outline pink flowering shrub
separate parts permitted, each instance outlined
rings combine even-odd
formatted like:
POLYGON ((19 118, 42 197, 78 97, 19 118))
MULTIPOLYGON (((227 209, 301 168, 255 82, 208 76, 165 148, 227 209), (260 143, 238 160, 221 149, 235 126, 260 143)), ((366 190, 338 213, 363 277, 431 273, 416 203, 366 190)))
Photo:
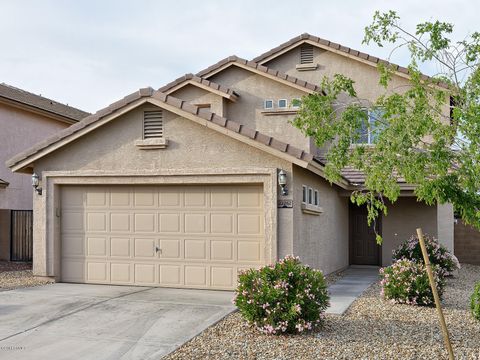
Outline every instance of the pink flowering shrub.
POLYGON ((243 318, 260 331, 266 334, 299 333, 308 330, 321 323, 325 311, 329 304, 329 298, 325 279, 321 271, 313 269, 301 263, 298 257, 288 256, 273 265, 263 267, 258 270, 252 269, 241 272, 239 276, 239 284, 236 290, 233 302, 238 308, 243 318))
MULTIPOLYGON (((408 259, 400 259, 390 266, 380 270, 382 290, 381 292, 384 298, 396 303, 400 303, 412 305, 419 305, 430 306, 434 305, 434 298, 430 286, 428 276, 426 270, 425 265, 408 259)), ((441 275, 437 266, 432 266, 436 283, 437 291, 441 298, 445 284, 444 277, 441 275)))
MULTIPOLYGON (((460 265, 456 257, 448 251, 448 249, 442 245, 440 245, 436 239, 425 234, 424 238, 426 247, 431 264, 438 266, 438 271, 441 276, 451 276, 455 270, 459 270, 460 265)), ((403 259, 407 259, 421 263, 424 263, 419 241, 417 236, 414 235, 406 241, 397 249, 393 253, 393 261, 403 259)))
POLYGON ((477 282, 475 286, 474 291, 471 297, 471 303, 470 303, 472 314, 474 318, 480 321, 480 281, 478 282, 477 282))

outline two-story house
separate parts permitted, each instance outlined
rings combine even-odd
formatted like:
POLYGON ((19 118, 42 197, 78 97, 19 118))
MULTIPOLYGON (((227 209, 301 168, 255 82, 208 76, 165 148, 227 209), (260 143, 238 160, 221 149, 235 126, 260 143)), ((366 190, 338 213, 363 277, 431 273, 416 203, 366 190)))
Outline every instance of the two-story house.
MULTIPOLYGON (((302 261, 327 273, 342 269, 352 264, 379 265, 390 263, 392 249, 412 234, 417 226, 436 236, 448 247, 453 248, 453 215, 451 205, 429 206, 416 201, 410 184, 402 184, 402 195, 378 225, 385 241, 381 247, 376 244, 373 232, 367 225, 366 212, 349 204, 349 194, 362 183, 362 175, 353 170, 346 170, 341 181, 332 185, 324 179, 323 154, 313 143, 290 124, 296 113, 295 99, 322 90, 317 86, 324 75, 342 73, 354 79, 361 97, 373 100, 380 92, 376 66, 379 59, 305 33, 249 61, 232 56, 194 75, 188 74, 157 90, 150 88, 141 89, 9 160, 8 164, 13 171, 38 175, 42 192, 34 195, 34 273, 67 282, 76 282, 220 289, 232 289, 236 284, 237 270, 269 264, 288 254, 299 255, 302 261)), ((406 69, 398 67, 393 84, 408 84, 408 75, 406 69)))
POLYGON ((10 169, 5 166, 5 161, 21 151, 77 122, 89 114, 75 108, 29 92, 4 84, 0 84, 0 260, 28 260, 31 256, 32 236, 31 232, 32 222, 31 212, 33 203, 31 181, 31 177, 24 174, 12 173, 10 169))

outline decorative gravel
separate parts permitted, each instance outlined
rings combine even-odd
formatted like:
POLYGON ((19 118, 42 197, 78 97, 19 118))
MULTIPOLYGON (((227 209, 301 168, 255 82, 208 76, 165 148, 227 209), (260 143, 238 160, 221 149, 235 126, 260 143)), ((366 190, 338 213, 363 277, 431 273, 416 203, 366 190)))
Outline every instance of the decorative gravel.
MULTIPOLYGON (((238 312, 233 313, 169 355, 167 359, 338 359, 447 359, 437 315, 435 308, 417 307, 393 304, 380 298, 380 287, 377 281, 361 297, 356 300, 344 315, 327 315, 324 327, 308 334, 280 336, 264 335, 258 333, 243 322, 238 312)), ((480 266, 464 265, 454 278, 448 279, 443 302, 444 312, 455 354, 457 359, 480 359, 480 322, 474 320, 469 311, 469 300, 475 281, 480 281, 480 266)))
POLYGON ((0 291, 10 290, 20 288, 36 286, 48 284, 54 282, 48 279, 35 277, 32 273, 31 268, 31 263, 3 262, 3 260, 0 264, 0 291))

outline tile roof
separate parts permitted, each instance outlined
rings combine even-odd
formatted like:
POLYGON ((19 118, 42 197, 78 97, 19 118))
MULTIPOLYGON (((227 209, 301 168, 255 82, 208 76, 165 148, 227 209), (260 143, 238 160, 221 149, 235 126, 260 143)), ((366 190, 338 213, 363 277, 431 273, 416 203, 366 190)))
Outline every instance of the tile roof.
POLYGON ((158 89, 159 92, 167 93, 178 85, 191 81, 201 84, 210 88, 214 90, 222 93, 228 98, 232 98, 237 99, 239 95, 232 90, 232 89, 208 80, 190 73, 189 73, 173 81, 158 89))
POLYGON ((320 92, 322 91, 321 87, 316 85, 278 71, 259 64, 253 61, 249 61, 235 56, 230 56, 205 69, 200 71, 196 75, 200 77, 203 77, 210 73, 219 69, 225 65, 230 64, 238 64, 264 73, 275 77, 281 80, 286 81, 301 87, 305 88, 307 91, 320 92))
MULTIPOLYGON (((400 73, 407 75, 410 73, 407 68, 401 66, 362 52, 322 38, 311 35, 307 33, 303 33, 276 47, 252 59, 253 62, 260 63, 275 54, 289 47, 298 43, 301 43, 307 40, 317 43, 322 46, 327 47, 345 54, 353 56, 365 61, 375 64, 382 63, 393 66, 394 70, 400 73)), ((438 85, 445 88, 449 88, 448 84, 441 82, 438 85)), ((424 80, 433 79, 426 75, 422 75, 424 80)))
MULTIPOLYGON (((352 185, 361 184, 365 184, 365 174, 361 171, 349 166, 342 169, 341 174, 342 178, 346 180, 352 185)), ((324 166, 326 165, 327 161, 325 156, 314 156, 314 160, 324 166)), ((406 183, 405 179, 399 177, 397 180, 398 183, 406 183)))
POLYGON ((8 186, 9 184, 9 183, 1 179, 0 180, 0 188, 4 188, 8 186))
POLYGON ((71 120, 78 121, 90 114, 78 109, 32 93, 26 91, 3 83, 0 86, 0 97, 14 102, 36 108, 71 120))
POLYGON ((48 147, 72 135, 120 109, 142 98, 152 98, 175 108, 179 109, 232 131, 245 137, 251 139, 301 160, 308 162, 313 161, 313 156, 309 153, 250 128, 236 122, 217 115, 204 108, 200 108, 185 101, 152 89, 153 88, 143 88, 131 94, 101 110, 87 117, 75 124, 55 134, 47 139, 20 153, 10 159, 6 162, 7 166, 12 167, 34 155, 48 147))

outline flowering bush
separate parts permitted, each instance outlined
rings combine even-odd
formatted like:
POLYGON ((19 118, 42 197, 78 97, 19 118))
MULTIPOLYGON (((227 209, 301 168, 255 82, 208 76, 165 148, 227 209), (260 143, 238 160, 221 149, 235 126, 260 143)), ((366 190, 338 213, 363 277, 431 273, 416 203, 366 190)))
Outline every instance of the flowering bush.
POLYGON ((302 265, 298 257, 288 256, 273 265, 263 267, 259 270, 251 269, 241 272, 239 276, 239 282, 233 301, 238 308, 243 318, 262 332, 267 334, 294 333, 312 329, 322 321, 324 312, 330 303, 325 279, 321 271, 309 268, 308 265, 302 265))
POLYGON ((478 320, 480 320, 480 280, 475 286, 474 291, 471 297, 471 307, 472 315, 478 320))
MULTIPOLYGON (((425 235, 424 238, 427 251, 429 255, 429 259, 432 265, 436 265, 439 267, 438 271, 441 276, 448 276, 452 275, 454 271, 460 268, 460 265, 456 257, 449 252, 447 248, 439 244, 435 238, 425 235)), ((414 235, 402 244, 398 249, 393 251, 393 260, 407 259, 418 262, 423 263, 423 257, 419 241, 417 236, 414 235)))
MULTIPOLYGON (((429 282, 425 266, 423 263, 418 263, 414 261, 406 259, 402 259, 389 266, 380 270, 382 290, 381 292, 385 299, 389 299, 396 303, 402 303, 412 305, 421 305, 430 306, 434 304, 434 299, 429 282)), ((444 278, 440 275, 437 266, 432 266, 439 296, 442 295, 445 284, 444 278)))

